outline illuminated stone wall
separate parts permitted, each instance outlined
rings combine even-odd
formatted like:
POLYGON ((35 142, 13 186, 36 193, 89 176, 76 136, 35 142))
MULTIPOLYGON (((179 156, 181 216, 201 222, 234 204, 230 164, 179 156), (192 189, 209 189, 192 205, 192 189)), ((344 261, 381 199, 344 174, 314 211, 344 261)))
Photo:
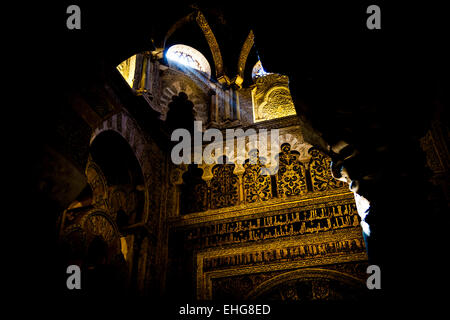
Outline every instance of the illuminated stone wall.
POLYGON ((288 77, 286 76, 275 74, 269 74, 256 78, 255 87, 252 92, 254 115, 254 121, 256 122, 280 118, 297 114, 290 94, 288 83, 288 77))
POLYGON ((219 84, 185 66, 177 68, 175 60, 167 66, 152 58, 148 58, 145 54, 136 54, 123 62, 116 67, 130 86, 139 93, 151 97, 149 104, 155 110, 161 113, 161 119, 165 121, 171 97, 184 91, 195 105, 196 119, 203 121, 207 127, 210 123, 215 127, 226 127, 230 125, 249 125, 253 123, 281 118, 296 115, 295 108, 290 95, 288 76, 270 73, 265 74, 254 79, 255 83, 252 87, 234 88, 219 84))
MULTIPOLYGON (((151 52, 136 55, 133 79, 131 85, 132 61, 128 60, 118 67, 133 93, 144 98, 150 108, 158 112, 163 127, 173 97, 185 93, 193 108, 195 119, 203 122, 203 131, 213 126, 225 134, 227 128, 253 129, 256 133, 261 129, 269 130, 267 159, 261 158, 258 149, 247 136, 243 160, 231 155, 225 143, 214 157, 226 156, 229 162, 225 164, 174 165, 167 150, 163 151, 127 111, 116 113, 99 124, 93 131, 91 142, 103 132, 115 131, 128 142, 142 170, 144 202, 143 214, 125 231, 119 228, 116 221, 120 210, 133 211, 137 201, 134 193, 106 183, 101 171, 92 161, 85 172, 94 192, 91 206, 99 212, 97 218, 88 218, 95 212, 88 210, 81 214, 69 210, 67 217, 74 217, 62 230, 63 237, 67 237, 72 229, 105 236, 114 245, 115 255, 123 257, 130 276, 140 292, 155 290, 176 296, 202 299, 239 298, 252 299, 260 297, 279 299, 345 299, 363 291, 361 271, 367 260, 354 198, 347 185, 331 177, 330 158, 313 146, 314 133, 297 118, 290 94, 286 75, 265 74, 257 78, 252 86, 245 88, 206 80, 188 71, 166 65, 151 52), (279 129, 279 142, 272 150, 270 141, 271 129, 279 129), (78 219, 84 216, 91 222, 81 225, 78 219)), ((233 137, 232 145, 237 147, 237 138, 233 137)))
POLYGON ((136 59, 136 55, 133 55, 133 56, 124 61, 117 66, 117 69, 121 74, 131 88, 133 88, 134 84, 135 77, 136 59))
MULTIPOLYGON (((252 163, 200 166, 184 166, 181 170, 177 182, 180 187, 173 190, 179 193, 177 212, 169 219, 169 275, 177 283, 185 283, 188 291, 185 295, 196 293, 197 299, 251 299, 255 298, 312 300, 317 299, 337 300, 362 298, 366 292, 363 280, 367 257, 354 197, 345 183, 336 180, 330 175, 330 158, 304 141, 297 120, 284 118, 267 122, 273 126, 281 125, 280 132, 279 169, 271 175, 261 175, 262 164, 258 159, 252 163), (185 279, 196 279, 194 287, 185 279), (277 277, 286 277, 286 281, 276 282, 277 277), (296 277, 287 277, 294 272, 296 277), (302 291, 309 287, 308 294, 302 291), (183 192, 189 193, 185 198, 183 192)), ((247 152, 247 160, 258 156, 257 152, 247 152)))
MULTIPOLYGON (((257 291, 257 284, 266 285, 276 277, 298 270, 306 272, 320 270, 322 275, 316 279, 331 285, 326 278, 333 275, 326 270, 339 266, 347 269, 339 272, 344 279, 354 279, 351 286, 342 285, 357 292, 364 293, 364 283, 361 269, 366 265, 367 258, 353 194, 342 188, 329 192, 318 191, 289 197, 283 200, 273 199, 264 202, 234 206, 187 215, 172 220, 171 234, 172 244, 168 251, 184 254, 170 257, 173 266, 195 265, 195 269, 187 272, 185 267, 180 267, 182 277, 196 277, 196 286, 193 290, 199 299, 234 298, 256 298, 267 291, 260 288, 261 292, 257 291), (260 284, 257 279, 265 279, 260 284), (243 277, 248 283, 242 282, 243 277), (359 268, 357 272, 353 268, 359 268)), ((280 281, 278 291, 287 290, 280 281)))

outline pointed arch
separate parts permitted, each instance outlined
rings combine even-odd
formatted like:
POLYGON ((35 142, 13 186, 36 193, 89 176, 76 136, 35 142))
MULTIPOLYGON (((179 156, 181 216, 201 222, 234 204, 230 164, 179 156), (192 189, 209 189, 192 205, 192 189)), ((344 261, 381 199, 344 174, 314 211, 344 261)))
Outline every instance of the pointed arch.
POLYGON ((223 61, 220 49, 217 41, 214 34, 207 21, 204 15, 199 11, 198 11, 195 19, 197 23, 201 29, 207 41, 211 51, 213 58, 215 66, 216 76, 218 80, 219 80, 225 76, 224 73, 223 61))
POLYGON ((237 70, 237 75, 236 82, 238 85, 242 84, 244 78, 244 74, 246 62, 251 49, 253 47, 254 41, 254 35, 252 30, 251 29, 247 37, 242 46, 239 57, 238 61, 237 70))
POLYGON ((316 279, 328 279, 337 281, 343 283, 347 286, 355 289, 361 293, 365 293, 365 285, 364 281, 354 276, 342 272, 329 269, 317 268, 309 268, 305 269, 300 269, 283 273, 268 280, 260 284, 247 294, 246 299, 251 300, 256 299, 269 291, 274 289, 278 286, 291 281, 310 281, 316 279))
POLYGON ((195 13, 193 12, 180 19, 172 25, 166 33, 166 34, 164 38, 163 46, 165 49, 166 43, 166 42, 171 36, 174 32, 184 25, 190 22, 192 22, 194 21, 195 13))
POLYGON ((189 14, 180 19, 171 26, 165 34, 163 46, 165 48, 167 40, 179 29, 185 25, 191 22, 195 22, 199 27, 204 35, 210 49, 213 58, 216 76, 219 81, 226 78, 224 71, 223 59, 221 53, 217 40, 214 34, 205 17, 201 11, 198 10, 189 14))

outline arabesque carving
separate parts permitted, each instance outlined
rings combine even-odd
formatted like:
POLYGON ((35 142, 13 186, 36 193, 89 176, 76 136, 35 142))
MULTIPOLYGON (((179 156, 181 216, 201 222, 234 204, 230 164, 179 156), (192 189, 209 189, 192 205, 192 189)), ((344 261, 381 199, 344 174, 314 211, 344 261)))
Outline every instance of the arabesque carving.
POLYGON ((307 187, 305 175, 305 168, 303 164, 298 160, 300 155, 298 152, 291 150, 291 145, 286 143, 281 146, 281 152, 279 155, 279 167, 278 171, 276 175, 277 181, 278 197, 286 197, 303 194, 307 192, 307 187))
POLYGON ((272 198, 272 192, 271 177, 268 175, 263 175, 262 173, 263 165, 259 156, 258 150, 254 150, 249 153, 250 157, 244 164, 245 171, 243 175, 243 181, 244 199, 246 203, 251 203, 259 201, 263 201, 268 200, 272 198))

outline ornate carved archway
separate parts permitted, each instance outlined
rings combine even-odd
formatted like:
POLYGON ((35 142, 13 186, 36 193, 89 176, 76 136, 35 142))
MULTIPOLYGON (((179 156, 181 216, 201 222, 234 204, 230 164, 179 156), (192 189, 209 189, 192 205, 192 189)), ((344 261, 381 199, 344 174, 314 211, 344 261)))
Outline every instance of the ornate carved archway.
POLYGON ((307 269, 301 269, 284 273, 274 277, 262 283, 249 292, 246 298, 251 300, 270 296, 277 292, 283 300, 330 300, 353 299, 357 298, 353 293, 357 293, 361 295, 359 299, 367 293, 364 281, 348 274, 334 270, 318 268, 309 268, 307 269), (344 284, 346 288, 350 288, 347 292, 340 292, 339 284, 344 284), (309 283, 309 286, 298 286, 297 283, 309 283), (299 291, 299 288, 304 288, 304 291, 299 291), (310 292, 305 291, 310 290, 310 292))
POLYGON ((90 142, 91 146, 93 142, 101 133, 108 131, 113 131, 117 133, 127 141, 138 162, 144 178, 144 182, 145 186, 144 190, 145 198, 143 217, 145 221, 149 219, 149 198, 150 196, 148 192, 149 188, 147 187, 154 175, 150 167, 150 163, 146 160, 152 152, 152 146, 148 143, 144 134, 137 124, 135 120, 124 111, 122 111, 101 123, 91 136, 90 142))

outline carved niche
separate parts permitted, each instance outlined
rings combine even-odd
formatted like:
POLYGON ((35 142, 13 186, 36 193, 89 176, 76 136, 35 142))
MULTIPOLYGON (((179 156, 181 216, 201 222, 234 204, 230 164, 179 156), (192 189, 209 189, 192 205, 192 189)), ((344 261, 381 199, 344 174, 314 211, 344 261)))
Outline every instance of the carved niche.
POLYGON ((120 221, 121 226, 135 223, 139 222, 142 217, 142 204, 144 201, 142 192, 137 191, 133 186, 129 185, 117 185, 109 187, 109 205, 111 214, 116 218, 118 222, 120 221))
POLYGON ((181 186, 181 214, 205 211, 208 209, 208 189, 207 184, 202 178, 203 170, 197 167, 197 165, 189 165, 187 172, 183 174, 183 183, 181 186))

